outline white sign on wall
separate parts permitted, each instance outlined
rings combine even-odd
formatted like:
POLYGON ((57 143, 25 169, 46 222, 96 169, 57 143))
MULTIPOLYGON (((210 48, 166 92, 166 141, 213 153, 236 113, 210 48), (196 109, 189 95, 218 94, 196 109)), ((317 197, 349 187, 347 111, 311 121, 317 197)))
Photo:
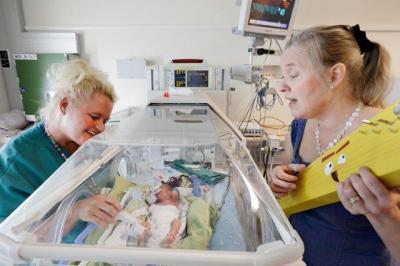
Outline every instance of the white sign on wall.
POLYGON ((140 58, 128 58, 126 59, 117 59, 117 74, 119 79, 143 79, 147 76, 145 74, 146 72, 146 62, 144 59, 140 58))
POLYGON ((13 56, 14 60, 37 60, 37 54, 14 54, 13 56))

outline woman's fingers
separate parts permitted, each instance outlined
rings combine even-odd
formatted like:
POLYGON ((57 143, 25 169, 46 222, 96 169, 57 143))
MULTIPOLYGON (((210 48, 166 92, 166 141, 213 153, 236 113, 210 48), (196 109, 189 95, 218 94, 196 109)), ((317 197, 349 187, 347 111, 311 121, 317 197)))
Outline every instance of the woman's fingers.
POLYGON ((96 218, 108 225, 108 224, 112 224, 116 222, 115 218, 104 212, 101 209, 97 208, 95 209, 93 209, 91 213, 92 215, 92 217, 96 218))
POLYGON ((389 214, 398 208, 398 206, 400 203, 400 193, 399 187, 389 189, 366 167, 360 168, 360 173, 363 183, 365 187, 374 196, 369 199, 366 198, 367 207, 370 212, 375 215, 389 214))
POLYGON ((354 188, 356 192, 360 197, 364 203, 365 213, 371 213, 376 214, 380 212, 380 205, 378 200, 368 187, 365 182, 365 179, 363 178, 359 175, 352 175, 350 178, 351 183, 354 188))
POLYGON ((121 204, 116 200, 110 197, 102 195, 97 195, 80 201, 76 204, 76 208, 78 208, 79 218, 84 221, 93 222, 100 226, 104 228, 109 224, 115 223, 115 219, 118 214, 122 209, 121 204))
POLYGON ((296 188, 296 184, 292 182, 294 182, 295 181, 290 182, 290 181, 288 182, 279 178, 277 178, 272 180, 272 184, 276 187, 278 187, 286 189, 292 190, 296 188))
POLYGON ((337 185, 338 193, 339 198, 343 205, 350 213, 355 214, 359 214, 363 213, 361 198, 359 197, 357 193, 354 189, 350 181, 350 178, 349 178, 341 182, 337 185))
POLYGON ((100 219, 100 218, 93 216, 92 218, 91 216, 90 222, 94 223, 98 226, 104 229, 106 229, 107 228, 109 224, 100 219))
POLYGON ((286 196, 289 192, 293 190, 297 187, 295 182, 299 179, 295 174, 305 168, 305 165, 293 164, 278 166, 274 168, 272 172, 271 189, 277 197, 281 197, 286 196))
POLYGON ((105 198, 105 202, 108 203, 113 206, 118 213, 121 211, 122 211, 122 206, 119 201, 118 202, 115 198, 104 196, 105 198))
POLYGON ((349 199, 346 195, 345 190, 345 183, 347 180, 347 179, 342 182, 338 183, 337 187, 338 195, 339 198, 343 205, 347 210, 353 214, 354 214, 352 208, 350 201, 349 203, 349 199))
POLYGON ((396 205, 400 203, 400 194, 396 192, 397 188, 389 190, 371 171, 364 167, 361 167, 358 174, 352 174, 349 178, 338 184, 338 195, 344 207, 353 214, 376 215, 380 215, 389 213, 396 208, 396 205))
POLYGON ((96 200, 97 204, 97 207, 107 214, 112 217, 116 217, 118 214, 122 209, 122 207, 120 203, 113 198, 104 196, 101 197, 96 200))
POLYGON ((390 197, 390 192, 388 188, 381 182, 377 179, 377 178, 369 169, 365 167, 361 167, 359 171, 365 188, 361 188, 363 189, 367 189, 372 195, 373 199, 377 199, 376 200, 380 206, 386 206, 390 205, 391 198, 390 197))
POLYGON ((296 174, 306 168, 306 165, 302 164, 294 164, 292 163, 288 165, 288 170, 290 170, 292 174, 296 174))

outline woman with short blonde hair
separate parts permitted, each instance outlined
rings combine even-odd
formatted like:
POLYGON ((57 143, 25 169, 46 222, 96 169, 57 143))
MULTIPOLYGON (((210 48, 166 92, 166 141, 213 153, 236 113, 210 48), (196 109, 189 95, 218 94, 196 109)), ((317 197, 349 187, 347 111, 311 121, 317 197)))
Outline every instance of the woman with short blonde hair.
MULTIPOLYGON (((83 144, 94 136, 104 131, 106 123, 110 116, 116 97, 113 86, 109 82, 105 74, 91 66, 81 59, 77 59, 61 64, 56 64, 52 66, 49 72, 52 96, 48 104, 41 110, 42 120, 13 139, 0 151, 0 223, 27 198, 83 144)), ((69 215, 64 230, 65 234, 72 232, 66 236, 65 242, 72 242, 79 230, 83 229, 84 223, 78 223, 78 221, 92 222, 102 227, 106 227, 110 224, 115 222, 115 217, 121 210, 121 204, 115 199, 100 195, 96 195, 77 202, 69 215)))

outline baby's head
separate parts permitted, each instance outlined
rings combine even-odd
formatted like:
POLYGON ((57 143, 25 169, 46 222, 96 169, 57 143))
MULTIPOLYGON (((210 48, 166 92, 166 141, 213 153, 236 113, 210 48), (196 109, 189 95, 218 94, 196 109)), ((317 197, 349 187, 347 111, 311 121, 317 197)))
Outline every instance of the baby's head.
POLYGON ((172 195, 172 187, 167 184, 162 184, 156 193, 157 200, 160 202, 171 199, 172 195))

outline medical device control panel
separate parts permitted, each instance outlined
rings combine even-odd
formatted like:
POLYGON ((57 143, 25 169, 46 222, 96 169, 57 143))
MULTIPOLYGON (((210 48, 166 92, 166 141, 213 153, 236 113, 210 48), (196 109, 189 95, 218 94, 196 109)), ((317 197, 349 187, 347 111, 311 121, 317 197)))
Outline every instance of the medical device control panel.
POLYGON ((148 67, 146 73, 148 90, 163 90, 171 88, 177 89, 184 88, 188 88, 196 90, 224 90, 227 88, 229 80, 229 69, 219 66, 215 66, 204 63, 172 63, 164 65, 152 66, 148 67))

